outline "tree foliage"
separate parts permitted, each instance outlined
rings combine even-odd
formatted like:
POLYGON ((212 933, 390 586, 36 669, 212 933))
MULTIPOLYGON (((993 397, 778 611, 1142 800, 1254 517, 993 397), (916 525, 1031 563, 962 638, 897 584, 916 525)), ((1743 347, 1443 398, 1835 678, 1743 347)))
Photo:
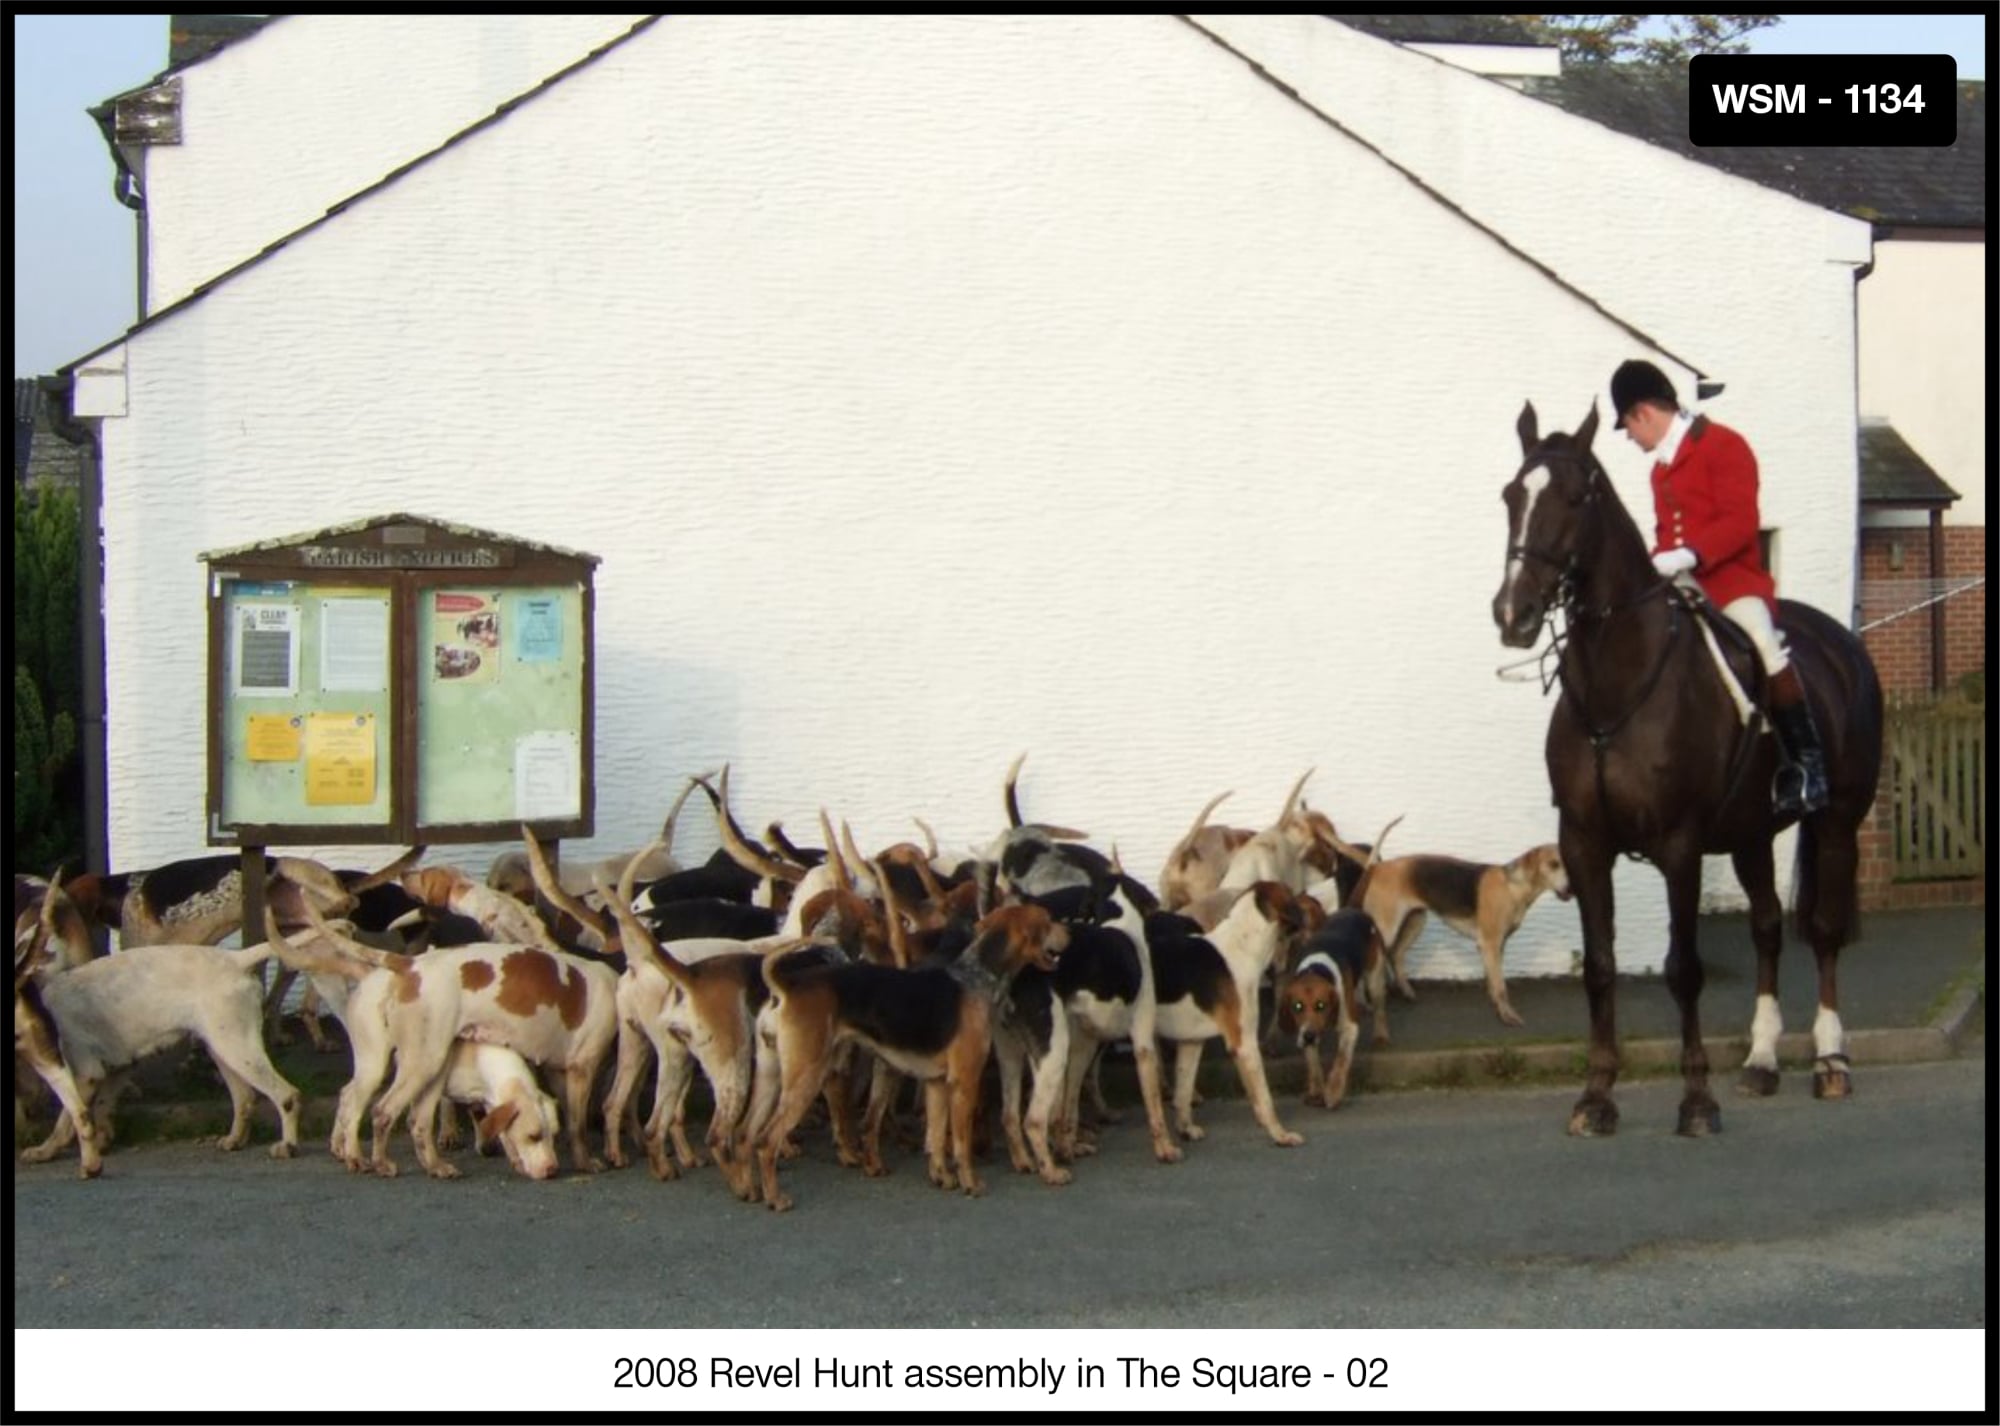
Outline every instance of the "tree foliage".
POLYGON ((51 487, 29 496, 16 484, 13 509, 14 691, 13 825, 16 868, 49 872, 60 862, 77 868, 83 861, 82 779, 78 751, 82 680, 78 630, 80 596, 78 499, 75 492, 51 487))
POLYGON ((1584 65, 1617 62, 1683 65, 1694 55, 1740 53, 1748 51, 1747 35, 1778 22, 1778 15, 1526 15, 1510 17, 1522 23, 1542 41, 1559 45, 1564 64, 1584 65))

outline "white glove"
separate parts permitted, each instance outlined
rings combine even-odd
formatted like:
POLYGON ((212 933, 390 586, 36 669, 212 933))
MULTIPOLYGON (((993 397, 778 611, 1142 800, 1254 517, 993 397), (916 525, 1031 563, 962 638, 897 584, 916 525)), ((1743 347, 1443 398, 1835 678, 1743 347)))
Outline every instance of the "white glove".
POLYGON ((1670 579, 1684 571, 1692 571, 1699 563, 1698 556, 1689 548, 1683 546, 1667 550, 1653 556, 1653 566, 1662 577, 1670 579))

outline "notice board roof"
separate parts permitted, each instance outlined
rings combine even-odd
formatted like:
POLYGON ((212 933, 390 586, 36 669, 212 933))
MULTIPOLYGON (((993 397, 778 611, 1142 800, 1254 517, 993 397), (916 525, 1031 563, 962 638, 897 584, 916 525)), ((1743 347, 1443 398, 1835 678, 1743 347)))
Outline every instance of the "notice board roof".
POLYGON ((197 557, 203 562, 278 559, 308 565, 317 563, 346 564, 353 551, 379 552, 380 558, 369 562, 388 567, 422 567, 429 564, 464 568, 486 563, 513 563, 523 553, 539 560, 594 566, 601 562, 598 556, 437 518, 400 512, 368 517, 319 529, 206 552, 197 557), (488 551, 495 557, 484 561, 464 556, 477 551, 488 551), (436 561, 426 557, 427 550, 440 554, 436 561))

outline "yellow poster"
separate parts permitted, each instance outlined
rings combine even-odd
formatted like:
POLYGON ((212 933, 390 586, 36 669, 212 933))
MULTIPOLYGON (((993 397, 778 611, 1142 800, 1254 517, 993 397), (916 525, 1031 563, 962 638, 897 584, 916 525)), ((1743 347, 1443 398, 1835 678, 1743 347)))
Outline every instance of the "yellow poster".
POLYGON ((367 805, 375 800, 376 762, 376 719, 374 714, 338 713, 313 713, 306 715, 306 804, 311 805, 367 805))
POLYGON ((296 715, 272 714, 251 714, 247 721, 247 756, 251 762, 297 761, 301 748, 301 718, 296 715))

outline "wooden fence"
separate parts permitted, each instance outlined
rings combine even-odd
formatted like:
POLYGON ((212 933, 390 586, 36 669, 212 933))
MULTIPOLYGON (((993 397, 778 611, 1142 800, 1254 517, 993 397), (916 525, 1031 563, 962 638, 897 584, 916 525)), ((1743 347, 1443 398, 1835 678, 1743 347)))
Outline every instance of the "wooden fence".
POLYGON ((1983 704, 1954 701, 1910 701, 1891 706, 1888 717, 1887 746, 1893 795, 1893 874, 1897 881, 1938 880, 1983 875, 1987 817, 1986 710, 1983 704))

